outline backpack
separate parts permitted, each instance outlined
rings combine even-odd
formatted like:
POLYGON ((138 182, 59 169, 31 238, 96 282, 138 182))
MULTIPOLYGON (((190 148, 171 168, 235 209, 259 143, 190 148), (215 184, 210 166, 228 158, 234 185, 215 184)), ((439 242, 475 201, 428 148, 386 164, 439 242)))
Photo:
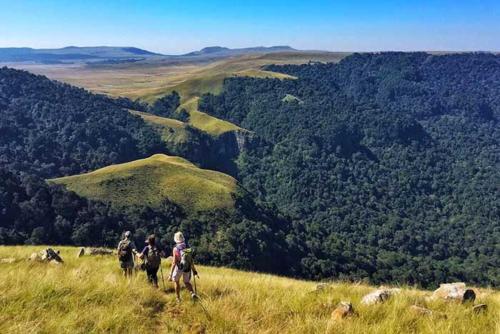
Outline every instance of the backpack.
POLYGON ((180 271, 186 272, 190 272, 192 268, 193 262, 193 252, 191 248, 187 248, 181 249, 178 247, 176 247, 180 254, 181 258, 180 262, 176 265, 180 271))
POLYGON ((131 241, 129 240, 125 240, 121 242, 118 252, 119 261, 124 262, 130 261, 132 257, 132 252, 131 241))
POLYGON ((145 263, 147 268, 149 268, 154 269, 159 267, 161 262, 161 257, 158 248, 154 247, 148 246, 149 247, 147 255, 145 258, 145 263))

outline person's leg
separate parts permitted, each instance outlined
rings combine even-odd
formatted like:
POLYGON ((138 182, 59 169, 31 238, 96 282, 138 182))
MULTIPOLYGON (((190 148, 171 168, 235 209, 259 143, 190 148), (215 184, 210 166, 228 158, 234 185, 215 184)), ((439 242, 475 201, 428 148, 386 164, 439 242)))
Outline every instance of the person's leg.
POLYGON ((183 273, 183 278, 184 284, 189 292, 191 293, 191 297, 194 299, 198 297, 197 296, 190 281, 191 277, 191 273, 183 273))
POLYGON ((160 287, 158 285, 158 269, 160 268, 157 268, 153 270, 152 275, 152 282, 155 287, 156 288, 160 287))
POLYGON ((180 283, 177 279, 177 281, 174 281, 175 286, 175 290, 177 301, 180 301, 180 292, 181 286, 180 288, 180 283))

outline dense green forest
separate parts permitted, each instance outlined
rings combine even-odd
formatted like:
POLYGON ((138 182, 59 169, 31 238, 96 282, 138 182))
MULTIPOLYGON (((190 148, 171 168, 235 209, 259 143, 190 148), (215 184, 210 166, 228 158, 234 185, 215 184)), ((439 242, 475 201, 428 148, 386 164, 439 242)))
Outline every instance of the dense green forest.
POLYGON ((300 275, 313 278, 328 277, 369 278, 375 282, 392 281, 430 285, 444 281, 461 280, 478 283, 498 285, 500 276, 500 130, 498 124, 500 116, 500 57, 489 54, 473 54, 434 56, 424 53, 384 53, 380 54, 357 54, 346 58, 338 64, 318 64, 270 66, 266 69, 298 76, 298 80, 239 78, 226 79, 223 93, 217 96, 206 94, 200 103, 201 110, 255 132, 267 143, 241 154, 238 163, 240 181, 261 200, 275 205, 294 220, 296 238, 303 241, 300 247, 300 275))

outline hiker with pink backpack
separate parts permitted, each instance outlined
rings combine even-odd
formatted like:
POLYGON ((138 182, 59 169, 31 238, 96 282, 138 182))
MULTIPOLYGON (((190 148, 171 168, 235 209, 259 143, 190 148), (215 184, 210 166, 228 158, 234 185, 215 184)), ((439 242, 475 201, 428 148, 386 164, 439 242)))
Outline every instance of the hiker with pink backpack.
POLYGON ((194 265, 193 258, 192 249, 188 247, 182 232, 176 232, 174 235, 174 240, 176 244, 172 252, 173 259, 169 277, 168 280, 174 282, 177 302, 181 302, 180 295, 180 279, 183 279, 184 284, 191 294, 191 298, 194 300, 198 298, 190 281, 192 275, 199 276, 194 265))

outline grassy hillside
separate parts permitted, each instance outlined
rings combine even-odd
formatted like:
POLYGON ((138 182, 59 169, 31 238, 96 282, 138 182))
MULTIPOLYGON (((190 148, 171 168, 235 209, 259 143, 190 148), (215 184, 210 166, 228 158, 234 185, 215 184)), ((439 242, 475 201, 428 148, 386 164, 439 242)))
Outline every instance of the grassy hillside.
POLYGON ((157 154, 148 158, 122 164, 109 166, 90 173, 54 179, 49 182, 64 184, 69 189, 84 197, 111 203, 117 207, 133 205, 158 208, 164 200, 168 199, 188 211, 201 211, 215 209, 229 209, 233 207, 234 201, 233 196, 237 188, 236 180, 225 174, 213 171, 201 169, 188 161, 182 158, 157 154))
MULTIPOLYGON (((199 267, 200 279, 196 282, 202 302, 192 303, 186 291, 182 293, 183 303, 176 304, 174 294, 169 283, 166 292, 149 287, 142 272, 129 281, 122 278, 115 256, 76 258, 77 248, 65 247, 59 248, 65 263, 59 266, 25 261, 33 251, 38 251, 44 247, 19 246, 15 247, 0 247, 0 258, 15 258, 15 263, 0 263, 0 332, 5 333, 144 333, 148 332, 169 333, 380 333, 499 333, 500 294, 496 291, 486 290, 476 290, 479 296, 475 303, 487 303, 488 311, 483 314, 472 314, 470 305, 450 304, 438 301, 425 301, 430 292, 407 288, 384 304, 369 306, 360 306, 360 298, 375 288, 363 284, 333 283, 323 290, 316 291, 316 283, 221 268, 199 267), (344 300, 352 302, 358 316, 335 322, 330 321, 330 315, 337 303, 344 300), (412 312, 409 307, 416 303, 434 310, 434 315, 419 315, 412 312)), ((163 266, 164 276, 169 269, 165 260, 163 266)))
POLYGON ((199 97, 194 97, 180 105, 179 109, 186 109, 190 115, 189 120, 189 124, 203 131, 215 136, 222 134, 226 132, 231 131, 242 130, 241 128, 232 123, 216 118, 198 110, 198 105, 199 97))
POLYGON ((129 110, 132 114, 140 116, 146 123, 152 126, 160 135, 163 141, 176 145, 187 142, 189 139, 189 134, 186 128, 186 124, 178 120, 157 116, 149 113, 131 110, 129 110))

